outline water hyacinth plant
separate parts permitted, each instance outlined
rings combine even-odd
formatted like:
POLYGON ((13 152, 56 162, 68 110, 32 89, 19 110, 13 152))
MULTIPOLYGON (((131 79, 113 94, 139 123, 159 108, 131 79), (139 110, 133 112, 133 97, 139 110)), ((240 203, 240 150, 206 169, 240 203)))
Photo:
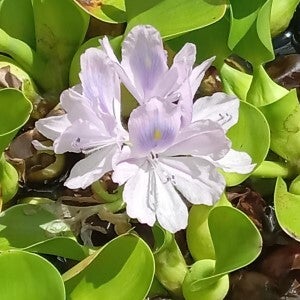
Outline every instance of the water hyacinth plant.
POLYGON ((56 153, 75 152, 82 152, 88 156, 74 166, 65 184, 68 188, 84 188, 101 178, 107 171, 113 171, 113 180, 120 185, 125 184, 123 195, 128 215, 152 226, 157 220, 162 227, 173 233, 187 226, 188 210, 181 197, 194 204, 214 205, 225 189, 225 180, 217 170, 217 166, 231 172, 248 173, 252 172, 251 158, 245 153, 232 150, 230 141, 226 136, 226 131, 238 121, 239 100, 235 97, 220 93, 196 101, 194 105, 192 100, 206 69, 209 67, 211 59, 192 70, 196 55, 195 45, 188 44, 175 56, 173 65, 168 69, 167 58, 159 33, 151 26, 137 26, 129 33, 122 46, 122 63, 118 64, 106 37, 103 42, 105 52, 99 49, 89 49, 81 56, 81 85, 64 92, 61 97, 61 104, 67 114, 38 120, 35 127, 45 136, 54 140, 53 149, 56 153), (128 134, 122 126, 120 116, 120 84, 117 73, 141 105, 132 111, 127 124, 128 134), (240 162, 236 168, 232 160, 233 155, 240 162))
POLYGON ((64 0, 0 0, 0 146, 0 271, 4 278, 0 282, 1 299, 32 300, 48 299, 69 300, 97 299, 119 300, 192 300, 245 299, 282 299, 299 294, 299 263, 297 258, 300 253, 299 190, 299 67, 299 0, 292 0, 287 3, 275 0, 248 1, 224 0, 149 0, 145 2, 130 0, 98 1, 64 0))

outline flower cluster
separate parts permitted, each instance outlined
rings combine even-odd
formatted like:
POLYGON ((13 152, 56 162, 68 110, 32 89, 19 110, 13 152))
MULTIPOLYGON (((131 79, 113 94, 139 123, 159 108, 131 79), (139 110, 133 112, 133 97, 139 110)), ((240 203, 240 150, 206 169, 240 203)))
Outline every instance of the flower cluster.
MULTIPOLYGON (((90 48, 81 56, 81 84, 63 92, 60 101, 66 115, 54 116, 36 121, 36 128, 45 136, 54 141, 53 146, 54 153, 76 152, 85 154, 85 158, 75 164, 65 185, 70 188, 85 188, 100 178, 107 172, 113 170, 113 180, 120 185, 124 185, 123 198, 127 206, 127 215, 151 226, 157 221, 164 229, 174 232, 187 227, 188 211, 185 200, 193 204, 213 205, 220 197, 225 187, 225 179, 216 169, 221 168, 227 172, 250 173, 254 167, 248 154, 231 149, 231 142, 226 136, 226 131, 238 121, 239 100, 235 97, 220 93, 198 99, 193 104, 193 98, 205 72, 212 62, 213 58, 207 60, 197 67, 193 67, 196 57, 196 46, 188 42, 174 58, 172 66, 168 68, 167 57, 159 32, 151 26, 137 26, 130 31, 122 44, 122 62, 118 61, 106 37, 101 41, 102 49, 90 48), (120 88, 121 82, 140 104, 131 113, 125 130, 121 121, 121 103, 120 88)), ((37 148, 42 146, 35 142, 37 148)))

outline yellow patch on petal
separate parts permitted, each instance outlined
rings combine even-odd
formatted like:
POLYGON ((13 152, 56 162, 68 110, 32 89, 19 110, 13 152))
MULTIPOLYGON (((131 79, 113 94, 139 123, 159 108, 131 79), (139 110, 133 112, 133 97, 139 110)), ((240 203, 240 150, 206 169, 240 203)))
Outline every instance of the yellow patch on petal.
POLYGON ((157 141, 161 139, 162 138, 162 134, 160 130, 155 129, 153 135, 154 140, 157 141))

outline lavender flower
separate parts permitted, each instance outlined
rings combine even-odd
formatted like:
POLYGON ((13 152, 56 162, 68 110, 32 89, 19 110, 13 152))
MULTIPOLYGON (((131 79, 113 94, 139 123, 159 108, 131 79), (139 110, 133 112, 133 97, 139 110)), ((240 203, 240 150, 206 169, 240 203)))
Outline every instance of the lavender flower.
POLYGON ((226 95, 221 92, 213 96, 200 99, 194 104, 194 110, 193 121, 183 126, 180 108, 169 101, 154 98, 134 110, 131 114, 128 125, 130 141, 133 145, 123 153, 124 157, 115 167, 112 179, 121 185, 125 183, 123 198, 127 205, 127 212, 130 217, 136 218, 142 223, 152 226, 157 219, 161 226, 171 232, 175 232, 187 226, 188 211, 183 198, 194 204, 201 204, 212 205, 219 199, 225 188, 225 181, 222 175, 218 173, 217 168, 221 167, 227 171, 243 173, 248 173, 252 171, 251 158, 245 153, 232 150, 230 141, 226 136, 226 130, 237 122, 239 101, 236 97, 226 95), (237 166, 230 161, 234 152, 241 165, 237 166))
POLYGON ((194 96, 206 71, 211 64, 214 58, 210 58, 197 67, 193 68, 196 58, 196 48, 194 44, 187 42, 174 58, 173 65, 169 68, 167 64, 167 54, 163 47, 162 39, 158 31, 153 27, 149 25, 141 25, 133 28, 124 40, 122 46, 122 60, 119 64, 106 36, 101 42, 102 48, 114 63, 115 68, 119 75, 123 83, 140 104, 144 104, 152 98, 157 97, 161 99, 168 99, 173 102, 178 101, 182 112, 183 124, 190 122, 192 114, 191 108, 194 96))
MULTIPOLYGON (((36 122, 36 128, 46 137, 54 141, 53 146, 53 150, 57 153, 73 152, 86 154, 86 157, 75 164, 71 171, 70 175, 65 184, 68 188, 85 188, 100 178, 107 172, 112 170, 115 161, 120 153, 123 142, 128 139, 128 133, 122 128, 120 117, 120 82, 118 76, 111 67, 106 54, 99 49, 91 48, 86 51, 81 57, 81 72, 80 74, 81 84, 63 92, 60 101, 61 105, 66 112, 66 115, 45 118, 36 122)), ((43 147, 35 141, 34 145, 38 148, 43 147)))

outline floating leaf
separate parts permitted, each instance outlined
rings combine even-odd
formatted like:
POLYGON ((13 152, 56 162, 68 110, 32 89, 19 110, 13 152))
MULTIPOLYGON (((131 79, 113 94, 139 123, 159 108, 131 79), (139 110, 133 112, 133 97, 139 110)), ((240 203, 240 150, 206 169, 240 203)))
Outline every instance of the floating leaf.
POLYGON ((241 268, 251 263, 260 253, 262 245, 262 239, 258 230, 249 218, 242 212, 235 208, 227 206, 219 206, 212 209, 208 218, 208 224, 215 251, 215 260, 216 260, 214 273, 198 279, 191 286, 191 290, 196 291, 205 288, 209 285, 214 283, 225 275, 233 271, 241 268), (222 226, 220 226, 220 221, 222 221, 222 226))
POLYGON ((231 50, 227 47, 227 41, 229 33, 230 23, 227 14, 222 18, 218 21, 214 23, 199 29, 192 31, 173 39, 169 40, 167 43, 176 53, 182 48, 185 43, 189 42, 195 44, 197 48, 197 54, 196 61, 201 62, 213 56, 217 56, 216 57, 213 64, 219 67, 223 64, 225 59, 231 54, 231 50))
POLYGON ((35 47, 35 36, 34 19, 31 0, 0 0, 0 28, 2 29, 12 37, 21 40, 34 49, 35 47))
POLYGON ((78 260, 83 259, 87 254, 87 249, 77 243, 75 238, 67 225, 60 220, 58 220, 55 216, 38 205, 26 204, 19 204, 21 205, 16 205, 6 210, 0 214, 0 251, 4 251, 12 249, 25 249, 29 251, 55 255, 78 260))
POLYGON ((296 90, 291 90, 283 97, 277 101, 266 106, 260 107, 265 116, 268 121, 270 127, 271 133, 271 149, 276 153, 291 163, 297 165, 299 161, 300 157, 300 128, 299 124, 300 112, 300 107, 297 96, 296 90))
POLYGON ((10 300, 14 299, 31 300, 65 300, 65 291, 62 278, 53 265, 43 258, 35 254, 19 251, 10 251, 1 253, 0 254, 0 273, 2 274, 0 282, 0 288, 1 300, 10 300))
POLYGON ((248 0, 230 0, 231 18, 231 25, 228 43, 229 47, 232 51, 255 65, 259 65, 274 58, 274 56, 270 32, 270 13, 272 4, 272 0, 246 1, 248 0), (255 44, 255 51, 253 51, 253 47, 250 46, 255 44))
MULTIPOLYGON (((268 152, 270 143, 270 136, 269 127, 266 119, 262 113, 258 109, 251 105, 245 102, 240 102, 239 118, 238 123, 229 130, 227 135, 232 142, 232 148, 238 151, 243 151, 249 154, 252 158, 252 162, 256 164, 256 168, 263 162, 268 152)), ((240 183, 252 174, 224 173, 227 185, 230 186, 236 185, 240 183)))
POLYGON ((127 17, 128 17, 128 25, 126 30, 127 34, 134 26, 142 24, 151 24, 159 30, 163 38, 168 39, 193 30, 201 28, 216 22, 225 14, 227 1, 223 0, 212 0, 208 1, 204 0, 188 0, 184 1, 180 0, 149 0, 145 1, 133 0, 125 0, 127 17))
POLYGON ((76 4, 77 4, 83 9, 91 15, 96 18, 109 23, 121 23, 126 22, 126 18, 125 5, 124 0, 88 0, 90 1, 82 0, 74 0, 76 4))
MULTIPOLYGON (((215 259, 215 252, 208 225, 208 217, 210 212, 213 208, 213 206, 201 205, 193 205, 189 212, 188 224, 186 233, 187 237, 187 242, 189 250, 191 254, 195 260, 210 259, 215 259)), ((223 205, 227 206, 231 206, 230 202, 226 198, 225 194, 222 194, 221 198, 214 206, 219 206, 223 205)))
POLYGON ((63 276, 65 283, 68 299, 73 300, 103 299, 108 300, 120 299, 120 292, 123 300, 140 300, 145 298, 151 286, 154 274, 154 260, 151 251, 145 242, 140 238, 134 235, 124 235, 118 237, 111 241, 103 247, 68 271, 63 276))
POLYGON ((166 289, 170 291, 173 295, 181 296, 182 292, 181 289, 182 283, 187 272, 187 266, 185 260, 175 239, 175 236, 169 232, 158 226, 152 228, 155 241, 155 249, 154 253, 155 265, 155 274, 157 278, 166 289))
POLYGON ((297 240, 300 241, 300 224, 299 220, 300 210, 300 195, 296 195, 288 192, 286 184, 282 178, 278 177, 276 184, 274 196, 274 200, 275 212, 280 226, 288 235, 297 240))
POLYGON ((1 115, 0 120, 0 153, 2 153, 16 134, 19 129, 26 123, 29 117, 32 107, 31 103, 29 102, 21 92, 15 89, 8 88, 0 90, 0 111, 1 115))

